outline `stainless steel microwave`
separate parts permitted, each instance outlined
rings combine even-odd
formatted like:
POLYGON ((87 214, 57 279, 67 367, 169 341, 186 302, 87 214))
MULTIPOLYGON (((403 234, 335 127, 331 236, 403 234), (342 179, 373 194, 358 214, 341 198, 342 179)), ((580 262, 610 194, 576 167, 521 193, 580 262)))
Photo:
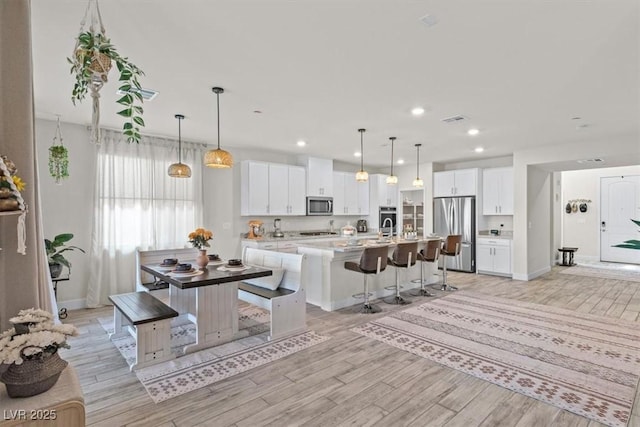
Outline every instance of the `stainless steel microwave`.
POLYGON ((312 216, 333 215, 333 197, 306 197, 306 216, 312 216))

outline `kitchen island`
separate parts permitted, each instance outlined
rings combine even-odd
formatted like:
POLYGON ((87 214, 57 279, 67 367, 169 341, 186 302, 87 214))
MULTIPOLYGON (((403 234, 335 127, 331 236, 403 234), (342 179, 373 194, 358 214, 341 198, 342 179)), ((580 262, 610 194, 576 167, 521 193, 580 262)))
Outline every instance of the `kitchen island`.
MULTIPOLYGON (((359 239, 360 246, 349 246, 345 238, 302 241, 297 242, 297 252, 308 256, 307 267, 307 302, 318 306, 327 311, 332 311, 362 303, 362 299, 355 298, 351 295, 363 293, 363 275, 345 269, 343 264, 347 261, 359 262, 362 253, 365 248, 374 245, 379 245, 375 239, 359 239)), ((383 288, 395 285, 395 274, 394 267, 389 266, 379 275, 369 275, 369 290, 373 294, 371 299, 376 299, 392 295, 394 291, 383 288)), ((403 287, 403 292, 413 288, 420 288, 420 283, 410 283, 411 280, 420 278, 421 261, 409 269, 403 269, 399 272, 400 282, 403 287)), ((437 267, 435 263, 425 263, 424 268, 425 280, 430 284, 438 282, 437 267)), ((418 244, 418 250, 422 249, 429 239, 419 239, 418 244)), ((397 241, 390 241, 389 246, 389 257, 392 253, 397 241)), ((405 242, 398 238, 397 242, 405 242)))

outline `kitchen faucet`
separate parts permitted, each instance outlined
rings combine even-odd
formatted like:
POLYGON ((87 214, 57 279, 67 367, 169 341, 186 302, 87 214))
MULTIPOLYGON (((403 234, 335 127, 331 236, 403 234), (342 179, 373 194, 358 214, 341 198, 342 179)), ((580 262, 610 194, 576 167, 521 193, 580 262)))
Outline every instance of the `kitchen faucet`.
POLYGON ((334 220, 331 220, 329 221, 330 227, 329 231, 332 233, 334 232, 334 220))

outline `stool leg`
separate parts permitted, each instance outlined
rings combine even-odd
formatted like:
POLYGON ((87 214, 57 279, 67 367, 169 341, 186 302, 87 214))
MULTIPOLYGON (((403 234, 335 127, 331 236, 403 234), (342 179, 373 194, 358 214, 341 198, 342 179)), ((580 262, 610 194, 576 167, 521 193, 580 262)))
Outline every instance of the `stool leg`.
POLYGON ((367 275, 365 273, 364 278, 364 302, 363 306, 359 310, 359 312, 364 314, 377 313, 382 311, 380 307, 376 305, 369 302, 368 279, 367 275))
POLYGON ((447 259, 448 258, 444 257, 443 262, 443 282, 441 288, 442 291, 448 291, 456 290, 459 288, 449 285, 447 282, 447 259))
MULTIPOLYGON (((428 296, 426 297, 434 296, 436 296, 429 291, 429 290, 425 288, 424 273, 424 261, 422 261, 420 265, 420 278, 421 288, 417 291, 410 292, 411 295, 416 296, 428 296)), ((411 281, 414 282, 416 281, 411 281)))
POLYGON ((398 269, 396 266, 395 270, 396 278, 396 293, 394 296, 384 299, 384 302, 389 304, 404 305, 411 303, 411 301, 404 298, 400 295, 400 287, 398 275, 398 269))

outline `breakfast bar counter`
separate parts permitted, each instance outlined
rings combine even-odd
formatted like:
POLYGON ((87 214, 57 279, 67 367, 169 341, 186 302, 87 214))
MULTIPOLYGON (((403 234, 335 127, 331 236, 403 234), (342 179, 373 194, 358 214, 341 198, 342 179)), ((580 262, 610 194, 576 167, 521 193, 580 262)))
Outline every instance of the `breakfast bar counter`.
MULTIPOLYGON (((307 302, 318 306, 327 311, 332 311, 351 306, 362 302, 362 300, 354 298, 354 294, 362 293, 363 280, 362 276, 345 269, 343 264, 347 261, 359 262, 361 255, 366 247, 385 245, 389 245, 389 257, 398 242, 406 242, 401 239, 380 243, 374 239, 358 239, 358 245, 348 245, 346 237, 321 241, 306 241, 298 243, 297 251, 308 256, 307 269, 307 302)), ((369 280, 369 289, 372 294, 372 299, 381 298, 391 295, 394 291, 386 290, 385 287, 395 285, 395 274, 394 267, 387 265, 387 269, 378 275, 372 275, 369 280)), ((420 287, 420 283, 411 283, 411 280, 420 278, 420 270, 422 263, 418 261, 415 266, 400 272, 400 280, 403 287, 402 291, 420 287)), ((437 269, 436 263, 427 263, 424 267, 425 280, 430 284, 438 282, 437 269)), ((418 250, 422 249, 428 240, 441 239, 439 238, 418 239, 418 250)))

